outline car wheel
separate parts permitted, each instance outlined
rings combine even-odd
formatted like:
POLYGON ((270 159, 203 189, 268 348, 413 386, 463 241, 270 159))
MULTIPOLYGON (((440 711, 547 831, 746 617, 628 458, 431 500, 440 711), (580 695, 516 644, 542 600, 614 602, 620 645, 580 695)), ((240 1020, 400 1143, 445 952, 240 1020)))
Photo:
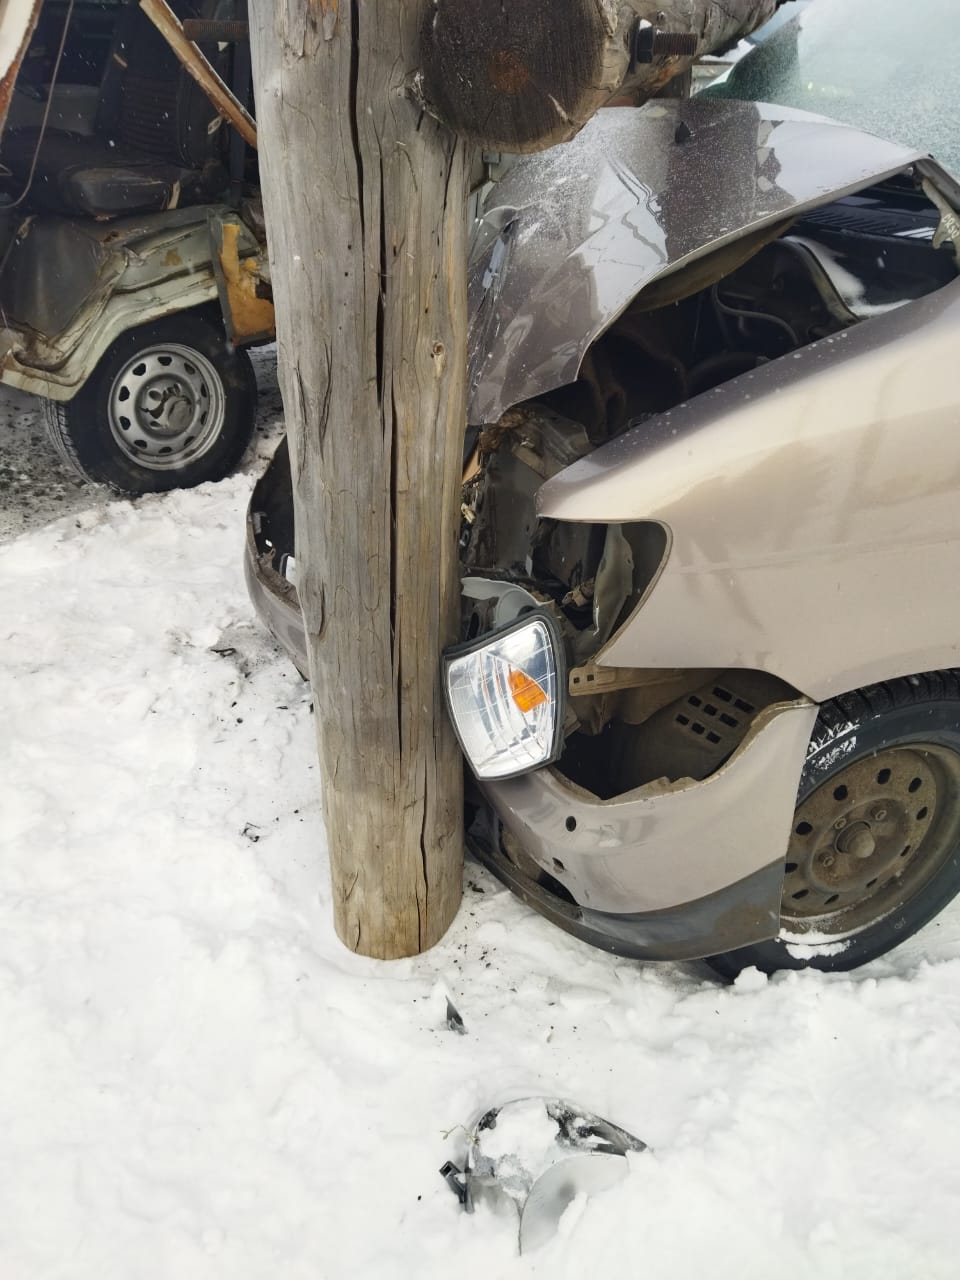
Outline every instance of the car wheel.
POLYGON ((83 476, 126 494, 159 492, 222 478, 235 467, 252 437, 256 408, 256 381, 247 352, 229 346, 221 325, 201 312, 167 317, 124 333, 111 345, 82 389, 68 402, 45 401, 45 416, 50 437, 63 459, 83 476))
POLYGON ((927 924, 960 890, 960 671, 950 670, 890 681, 840 697, 823 706, 812 737, 802 776, 786 859, 781 905, 781 933, 777 939, 710 958, 707 963, 728 979, 752 965, 767 973, 782 969, 850 970, 887 952, 927 924))

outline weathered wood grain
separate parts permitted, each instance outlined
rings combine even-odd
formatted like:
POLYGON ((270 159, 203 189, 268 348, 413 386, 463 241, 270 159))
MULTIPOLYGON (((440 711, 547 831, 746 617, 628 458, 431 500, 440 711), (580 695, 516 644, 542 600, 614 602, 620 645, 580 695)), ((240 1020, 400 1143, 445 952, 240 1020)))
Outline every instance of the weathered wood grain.
POLYGON ((572 138, 600 107, 622 92, 634 93, 639 104, 693 64, 694 58, 727 47, 768 19, 779 0, 562 0, 429 0, 423 24, 421 91, 426 107, 460 136, 476 145, 517 153, 537 151, 572 138), (631 64, 631 37, 639 19, 664 32, 696 35, 695 56, 655 56, 652 62, 631 64))
POLYGON ((441 124, 415 107, 406 87, 419 59, 420 3, 384 0, 251 0, 251 28, 262 180, 276 308, 280 377, 290 447, 297 533, 298 586, 307 629, 337 932, 348 948, 387 959, 421 951, 440 939, 461 901, 462 764, 442 702, 438 656, 455 635, 459 593, 456 548, 465 388, 466 165, 463 147, 441 124))

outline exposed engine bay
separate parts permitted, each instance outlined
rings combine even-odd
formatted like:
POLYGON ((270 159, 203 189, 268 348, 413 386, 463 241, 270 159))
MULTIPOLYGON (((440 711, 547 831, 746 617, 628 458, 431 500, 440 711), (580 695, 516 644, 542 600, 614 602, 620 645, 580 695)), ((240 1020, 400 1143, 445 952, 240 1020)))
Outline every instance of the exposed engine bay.
POLYGON ((653 282, 590 348, 574 383, 512 408, 495 424, 471 433, 462 497, 461 558, 465 570, 463 639, 473 639, 530 607, 548 606, 564 634, 569 664, 566 746, 558 767, 569 779, 606 799, 658 779, 705 778, 735 751, 760 709, 798 694, 783 681, 760 671, 623 670, 595 664, 596 654, 635 611, 664 561, 670 536, 660 523, 592 524, 537 519, 534 497, 544 481, 622 433, 647 423, 662 433, 675 406, 791 353, 938 290, 957 276, 956 217, 923 177, 904 175, 740 240, 653 282))

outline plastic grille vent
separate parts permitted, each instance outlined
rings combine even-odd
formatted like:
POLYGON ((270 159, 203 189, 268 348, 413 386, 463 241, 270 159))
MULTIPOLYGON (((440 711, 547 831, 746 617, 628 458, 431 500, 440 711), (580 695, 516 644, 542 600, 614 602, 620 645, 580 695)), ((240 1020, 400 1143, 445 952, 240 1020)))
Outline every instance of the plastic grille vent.
POLYGON ((744 718, 752 717, 756 709, 754 705, 722 686, 712 687, 709 697, 694 692, 685 699, 684 709, 676 714, 675 722, 691 734, 713 745, 718 745, 727 737, 740 734, 744 718))

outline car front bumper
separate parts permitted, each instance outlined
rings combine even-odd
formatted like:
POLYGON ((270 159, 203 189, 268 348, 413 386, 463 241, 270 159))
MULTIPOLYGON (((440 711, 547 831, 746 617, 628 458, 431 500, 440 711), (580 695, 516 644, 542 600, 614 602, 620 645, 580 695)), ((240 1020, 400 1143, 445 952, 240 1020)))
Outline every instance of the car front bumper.
POLYGON ((504 853, 496 837, 495 814, 488 809, 485 822, 477 821, 467 833, 467 849, 528 906, 568 933, 593 946, 624 957, 648 961, 684 961, 727 952, 777 934, 783 870, 782 860, 771 864, 725 890, 660 912, 608 913, 593 911, 569 901, 549 886, 521 871, 504 853))
POLYGON ((784 863, 799 782, 817 707, 805 700, 774 705, 760 714, 738 750, 717 772, 703 781, 656 782, 606 802, 567 781, 554 767, 505 781, 480 784, 490 821, 474 823, 467 839, 473 852, 529 904, 568 931, 608 950, 647 959, 690 959, 732 950, 773 937, 778 933, 784 863), (519 862, 508 855, 511 838, 525 855, 519 862), (528 859, 540 868, 534 879, 528 859))
POLYGON ((307 678, 307 658, 304 625, 295 589, 274 571, 260 561, 254 541, 252 530, 248 520, 244 568, 247 589, 258 616, 266 628, 291 659, 302 675, 307 678))

